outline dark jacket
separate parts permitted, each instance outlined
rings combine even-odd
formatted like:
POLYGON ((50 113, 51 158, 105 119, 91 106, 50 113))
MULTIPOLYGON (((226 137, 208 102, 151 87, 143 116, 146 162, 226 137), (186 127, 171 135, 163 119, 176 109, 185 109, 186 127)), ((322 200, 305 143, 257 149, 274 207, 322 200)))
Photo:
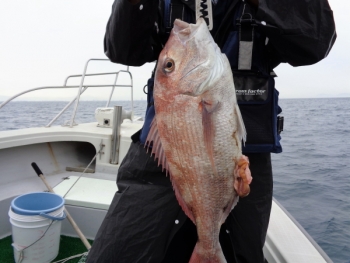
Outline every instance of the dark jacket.
MULTIPOLYGON (((327 56, 336 38, 335 26, 332 11, 327 0, 259 0, 259 6, 256 13, 259 29, 263 31, 269 39, 268 44, 272 68, 285 61, 293 66, 309 65, 316 63, 327 56)), ((113 4, 111 17, 108 21, 104 43, 105 53, 111 61, 132 66, 140 66, 147 62, 155 61, 158 57, 160 51, 166 40, 163 34, 164 30, 163 15, 163 1, 153 0, 141 0, 139 4, 133 5, 126 0, 118 0, 113 4)), ((194 0, 181 0, 188 8, 194 10, 194 0)), ((230 0, 218 0, 222 1, 232 1, 230 0)))
MULTIPOLYGON (((87 259, 87 263, 188 263, 197 240, 196 228, 192 222, 184 213, 177 201, 170 181, 151 155, 147 153, 143 145, 136 142, 139 135, 131 136, 134 141, 120 166, 117 179, 118 191, 115 195, 108 212, 97 234, 87 259)), ((248 155, 250 162, 255 164, 250 168, 255 177, 250 186, 252 192, 246 197, 241 199, 229 215, 220 232, 220 243, 228 263, 264 263, 263 249, 270 214, 272 198, 272 168, 269 154, 253 154, 248 155)))
MULTIPOLYGON (((133 262, 142 263, 147 262, 151 263, 188 262, 196 241, 196 233, 193 225, 186 217, 177 202, 169 179, 153 159, 138 142, 139 134, 132 137, 134 142, 119 169, 117 181, 119 190, 116 194, 105 219, 96 237, 88 258, 87 263, 108 263, 113 262, 128 263, 133 262)), ((272 69, 282 62, 287 62, 294 66, 306 65, 316 63, 327 55, 336 38, 335 27, 331 10, 326 0, 261 0, 255 16, 259 29, 268 39, 264 52, 268 61, 268 68, 272 69)), ((264 262, 263 250, 272 202, 272 170, 270 154, 252 154, 248 156, 251 162, 251 169, 254 179, 251 185, 251 193, 240 201, 227 218, 220 234, 220 242, 228 262, 264 262)), ((135 66, 156 60, 168 36, 163 21, 164 0, 141 0, 140 4, 132 5, 126 0, 116 0, 107 27, 104 44, 106 54, 112 62, 135 66)), ((213 36, 222 49, 230 33, 235 29, 232 20, 242 3, 235 0, 220 0, 213 10, 214 20, 213 36), (230 9, 232 3, 238 4, 230 9), (229 27, 223 27, 225 22, 229 27)), ((194 0, 179 0, 186 6, 186 21, 193 21, 194 0)))
MULTIPOLYGON (((299 0, 295 1, 287 0, 261 0, 257 9, 244 4, 241 0, 219 0, 217 4, 213 4, 213 16, 214 26, 211 32, 222 51, 228 57, 234 77, 236 91, 242 92, 243 96, 236 96, 247 131, 247 140, 243 149, 243 153, 254 153, 269 152, 278 153, 282 152, 280 130, 283 125, 283 119, 277 116, 282 112, 278 102, 278 92, 274 87, 274 80, 271 73, 276 66, 282 62, 287 62, 294 66, 307 65, 315 63, 327 56, 336 38, 335 28, 332 12, 326 0, 317 0, 309 1, 299 0), (252 66, 250 70, 238 70, 238 55, 239 51, 238 38, 241 31, 237 23, 237 19, 247 12, 252 15, 255 20, 254 33, 254 41, 252 53, 252 66), (251 96, 250 90, 263 90, 266 97, 256 96, 251 96), (247 75, 250 71, 253 75, 247 75)), ((125 0, 115 2, 107 26, 104 44, 106 54, 112 62, 135 66, 156 60, 168 37, 169 28, 165 25, 164 12, 164 1, 150 0, 142 0, 136 6, 125 0)), ((195 19, 193 11, 195 0, 171 0, 171 20, 178 18, 194 23, 195 19)), ((148 128, 154 114, 154 110, 151 105, 147 110, 144 127, 140 139, 143 144, 148 132, 148 128)), ((152 102, 152 91, 148 95, 148 101, 152 102)), ((148 90, 153 90, 149 85, 148 90)))

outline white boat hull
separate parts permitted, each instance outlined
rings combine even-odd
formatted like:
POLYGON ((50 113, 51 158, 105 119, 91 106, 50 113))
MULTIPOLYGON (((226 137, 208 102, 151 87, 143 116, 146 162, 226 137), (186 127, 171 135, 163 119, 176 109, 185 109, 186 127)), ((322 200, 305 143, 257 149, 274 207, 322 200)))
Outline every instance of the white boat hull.
MULTIPOLYGON (((121 131, 118 164, 111 164, 110 159, 112 140, 112 129, 97 127, 96 123, 78 125, 72 128, 66 127, 35 128, 12 131, 0 132, 0 179, 0 238, 10 235, 11 231, 8 215, 11 200, 18 195, 38 191, 47 191, 46 187, 31 167, 31 162, 36 162, 42 170, 48 181, 57 193, 65 197, 66 207, 86 237, 93 240, 117 189, 115 181, 119 165, 131 142, 130 136, 142 127, 142 122, 125 121, 121 127, 121 131), (96 155, 96 159, 92 164, 89 171, 94 173, 84 174, 80 180, 70 189, 83 170, 96 155)), ((332 262, 300 225, 274 200, 272 208, 271 217, 264 250, 265 256, 268 262, 311 263, 332 262)), ((70 236, 77 236, 67 220, 63 222, 61 233, 70 236)))

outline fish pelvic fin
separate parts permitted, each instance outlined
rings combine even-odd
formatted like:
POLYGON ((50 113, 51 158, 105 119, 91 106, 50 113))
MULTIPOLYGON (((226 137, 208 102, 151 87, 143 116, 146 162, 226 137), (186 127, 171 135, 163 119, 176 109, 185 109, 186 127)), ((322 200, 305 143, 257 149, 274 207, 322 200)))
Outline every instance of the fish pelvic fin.
POLYGON ((162 144, 160 138, 157 125, 156 117, 156 115, 152 121, 150 130, 146 139, 145 147, 146 147, 148 151, 151 150, 151 154, 154 155, 155 160, 159 159, 158 160, 158 166, 162 164, 162 171, 166 170, 166 173, 168 176, 169 172, 169 168, 168 164, 162 144))
POLYGON ((210 255, 206 249, 202 247, 200 242, 197 242, 191 257, 189 263, 227 263, 226 259, 225 258, 221 247, 219 242, 218 241, 218 245, 215 250, 215 254, 210 255))
POLYGON ((245 145, 247 135, 245 127, 241 113, 237 103, 235 105, 235 111, 237 118, 237 130, 238 138, 243 141, 243 145, 245 145))

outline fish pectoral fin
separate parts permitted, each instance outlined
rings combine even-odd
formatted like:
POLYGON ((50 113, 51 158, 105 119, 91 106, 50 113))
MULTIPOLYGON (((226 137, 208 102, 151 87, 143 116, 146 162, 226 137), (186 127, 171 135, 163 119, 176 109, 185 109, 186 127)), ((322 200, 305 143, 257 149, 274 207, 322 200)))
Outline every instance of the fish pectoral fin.
POLYGON ((244 197, 248 195, 250 191, 250 187, 249 184, 251 183, 252 179, 251 172, 249 168, 249 161, 247 156, 242 155, 240 159, 238 161, 236 165, 235 174, 235 178, 234 187, 237 193, 240 197, 244 197))
POLYGON ((206 113, 212 113, 217 109, 218 109, 219 104, 219 100, 214 100, 202 99, 201 103, 203 108, 208 112, 206 113))
POLYGON ((169 171, 169 168, 165 154, 160 138, 157 125, 156 117, 156 115, 152 121, 150 130, 146 139, 145 147, 147 147, 155 157, 155 160, 158 159, 158 166, 162 164, 162 170, 163 172, 165 168, 168 175, 169 171))
POLYGON ((210 161, 214 171, 216 172, 214 157, 213 143, 215 134, 215 128, 214 126, 212 113, 218 108, 219 102, 220 101, 210 101, 202 99, 201 103, 202 113, 202 118, 203 132, 204 142, 210 161))

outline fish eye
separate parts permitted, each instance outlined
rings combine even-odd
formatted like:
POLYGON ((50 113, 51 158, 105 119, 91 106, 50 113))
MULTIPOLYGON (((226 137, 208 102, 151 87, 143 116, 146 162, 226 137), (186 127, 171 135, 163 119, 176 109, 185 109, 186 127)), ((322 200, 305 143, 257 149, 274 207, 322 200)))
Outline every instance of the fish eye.
POLYGON ((170 72, 172 72, 175 68, 175 63, 173 59, 169 58, 168 57, 165 61, 164 66, 164 70, 169 73, 170 72))

